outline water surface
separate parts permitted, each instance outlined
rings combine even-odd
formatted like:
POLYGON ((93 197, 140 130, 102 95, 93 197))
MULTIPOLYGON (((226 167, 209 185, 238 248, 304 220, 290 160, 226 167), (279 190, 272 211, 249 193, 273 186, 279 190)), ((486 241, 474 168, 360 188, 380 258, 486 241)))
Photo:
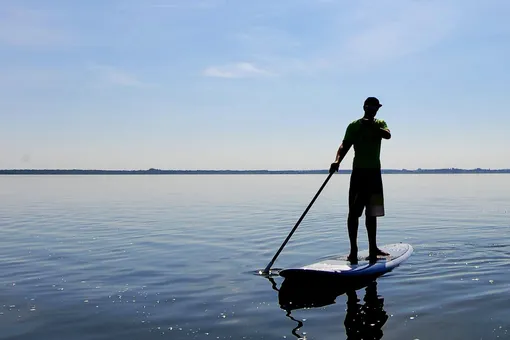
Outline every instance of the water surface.
MULTIPOLYGON (((411 258, 395 271, 360 289, 343 292, 342 285, 314 282, 297 299, 309 298, 320 306, 286 311, 280 305, 282 278, 269 279, 252 274, 267 265, 325 179, 327 175, 265 175, 71 176, 0 176, 0 323, 2 339, 283 339, 346 339, 348 334, 369 332, 373 339, 483 339, 510 338, 508 312, 510 304, 510 174, 423 175, 413 174, 383 176, 387 216, 379 220, 379 243, 409 242, 415 250, 411 258)), ((349 244, 346 227, 348 175, 334 175, 275 263, 278 268, 301 266, 330 255, 347 253, 349 244)), ((365 250, 367 242, 363 217, 360 222, 359 247, 365 250)), ((289 283, 290 290, 300 291, 289 283)))

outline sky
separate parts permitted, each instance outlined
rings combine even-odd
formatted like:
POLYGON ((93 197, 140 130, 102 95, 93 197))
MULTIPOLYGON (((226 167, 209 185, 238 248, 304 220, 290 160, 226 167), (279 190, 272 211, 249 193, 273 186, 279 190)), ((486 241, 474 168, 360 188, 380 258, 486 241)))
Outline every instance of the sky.
MULTIPOLYGON (((77 1, 55 0, 0 0, 0 168, 50 169, 327 169, 333 161, 348 124, 363 115, 362 107, 365 97, 377 96, 383 105, 376 117, 386 120, 393 139, 383 140, 381 152, 382 168, 510 168, 510 108, 508 100, 510 85, 510 2, 506 0, 254 0, 99 0, 77 1)), ((351 169, 353 153, 352 149, 340 167, 351 169)))

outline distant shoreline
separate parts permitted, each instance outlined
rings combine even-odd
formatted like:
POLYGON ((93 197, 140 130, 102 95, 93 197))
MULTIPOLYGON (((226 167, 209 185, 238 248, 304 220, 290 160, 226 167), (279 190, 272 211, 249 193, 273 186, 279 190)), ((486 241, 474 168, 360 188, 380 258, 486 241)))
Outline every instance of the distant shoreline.
MULTIPOLYGON (((74 169, 5 169, 0 171, 0 175, 197 175, 228 174, 328 174, 328 169, 318 170, 162 170, 158 169, 138 170, 96 170, 74 169)), ((382 169, 382 174, 463 174, 510 173, 510 169, 480 169, 482 168, 470 169, 447 168, 439 169, 423 169, 419 168, 414 170, 402 169, 382 169)), ((344 174, 350 174, 352 170, 341 170, 337 173, 344 174)))

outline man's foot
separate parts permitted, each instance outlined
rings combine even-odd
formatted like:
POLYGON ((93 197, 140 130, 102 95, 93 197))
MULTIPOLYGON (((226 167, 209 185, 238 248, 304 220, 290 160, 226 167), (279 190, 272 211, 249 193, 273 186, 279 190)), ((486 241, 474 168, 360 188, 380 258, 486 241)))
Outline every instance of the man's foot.
POLYGON ((365 259, 367 260, 371 262, 371 263, 376 262, 379 257, 382 257, 390 255, 390 254, 385 252, 378 248, 376 248, 376 249, 369 252, 369 256, 365 259))
POLYGON ((374 253, 375 256, 387 256, 391 254, 385 252, 378 248, 376 248, 375 252, 371 252, 374 253))
POLYGON ((369 261, 370 264, 376 263, 378 259, 379 259, 377 255, 370 254, 369 256, 364 259, 368 261, 369 261))
POLYGON ((347 257, 347 261, 348 261, 352 264, 354 265, 358 263, 357 253, 352 253, 347 257))

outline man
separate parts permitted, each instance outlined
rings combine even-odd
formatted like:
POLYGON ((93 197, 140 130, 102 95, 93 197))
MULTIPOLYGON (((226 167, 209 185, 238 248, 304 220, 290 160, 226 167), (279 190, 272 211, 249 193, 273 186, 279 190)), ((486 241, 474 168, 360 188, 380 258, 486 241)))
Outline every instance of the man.
POLYGON ((330 173, 338 172, 339 164, 353 145, 355 152, 350 180, 349 197, 348 230, 351 248, 348 260, 353 264, 357 264, 357 236, 359 220, 365 208, 365 219, 369 244, 369 261, 376 261, 378 256, 384 256, 389 255, 377 247, 376 239, 377 217, 385 216, 380 156, 381 139, 391 139, 391 134, 385 121, 375 117, 381 105, 378 99, 374 97, 368 97, 364 103, 364 116, 350 123, 347 127, 343 141, 338 149, 335 162, 331 164, 330 173))

